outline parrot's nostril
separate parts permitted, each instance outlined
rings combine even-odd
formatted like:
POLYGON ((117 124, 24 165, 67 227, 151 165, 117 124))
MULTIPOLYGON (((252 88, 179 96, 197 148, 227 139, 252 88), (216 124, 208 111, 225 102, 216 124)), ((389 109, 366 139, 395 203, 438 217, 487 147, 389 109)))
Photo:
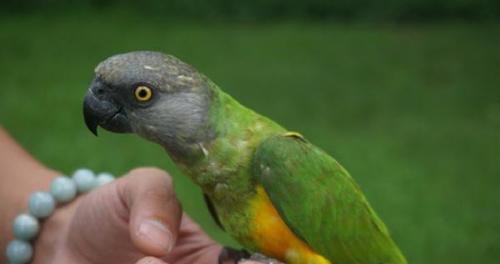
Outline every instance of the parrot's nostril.
POLYGON ((104 94, 104 89, 100 87, 100 88, 97 89, 96 92, 99 96, 100 95, 104 94))

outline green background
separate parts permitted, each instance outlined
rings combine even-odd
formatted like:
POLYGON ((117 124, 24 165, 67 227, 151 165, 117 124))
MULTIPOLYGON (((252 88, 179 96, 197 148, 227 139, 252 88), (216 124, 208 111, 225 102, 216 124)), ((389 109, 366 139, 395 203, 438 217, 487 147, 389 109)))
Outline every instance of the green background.
MULTIPOLYGON (((311 141, 329 152, 349 170, 389 228, 411 263, 500 263, 500 179, 500 28, 494 11, 472 16, 435 9, 424 9, 438 16, 417 15, 400 22, 404 15, 384 16, 354 7, 358 15, 334 16, 343 9, 336 7, 325 11, 327 15, 305 12, 261 12, 261 1, 243 16, 216 7, 225 1, 215 1, 213 6, 205 4, 212 15, 198 17, 196 12, 180 8, 187 15, 163 16, 160 11, 169 8, 153 0, 141 8, 117 6, 112 0, 100 7, 91 1, 83 1, 85 7, 64 9, 71 4, 39 7, 27 1, 25 7, 7 2, 0 16, 0 122, 26 148, 43 162, 68 174, 82 166, 119 175, 136 166, 157 166, 168 170, 175 178, 176 189, 186 211, 198 221, 211 236, 224 243, 236 245, 232 240, 215 226, 203 204, 199 190, 175 168, 162 149, 133 135, 114 135, 101 130, 100 137, 93 137, 84 126, 81 112, 83 96, 92 78, 95 65, 109 55, 132 50, 157 50, 172 54, 195 66, 241 102, 292 130, 301 132, 311 141)), ((490 5, 484 10, 495 10, 495 2, 481 1, 490 5)), ((301 2, 291 1, 290 6, 301 2)))

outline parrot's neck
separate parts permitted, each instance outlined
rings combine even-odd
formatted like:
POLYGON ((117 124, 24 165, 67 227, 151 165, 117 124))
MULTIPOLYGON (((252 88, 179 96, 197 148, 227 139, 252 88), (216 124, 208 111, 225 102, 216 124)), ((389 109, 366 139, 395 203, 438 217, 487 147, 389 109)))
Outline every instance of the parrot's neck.
POLYGON ((255 149, 263 139, 273 134, 282 133, 284 129, 272 121, 256 113, 240 104, 230 96, 211 83, 212 95, 212 101, 209 113, 209 128, 213 137, 202 140, 190 145, 190 154, 183 157, 171 156, 181 169, 187 175, 213 200, 241 200, 242 196, 249 195, 255 191, 250 171, 251 160, 255 149))

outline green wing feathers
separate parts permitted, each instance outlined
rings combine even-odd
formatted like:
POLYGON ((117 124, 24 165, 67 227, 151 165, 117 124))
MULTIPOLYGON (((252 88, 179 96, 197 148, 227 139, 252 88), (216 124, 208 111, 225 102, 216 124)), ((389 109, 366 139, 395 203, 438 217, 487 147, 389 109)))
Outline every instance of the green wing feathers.
POLYGON ((384 224, 372 209, 357 185, 345 169, 326 153, 295 134, 279 136, 274 136, 267 139, 257 148, 252 165, 254 175, 257 181, 263 185, 271 200, 281 216, 293 232, 311 246, 314 250, 328 259, 333 263, 374 264, 390 263, 395 264, 406 263, 405 258, 391 238, 384 224))

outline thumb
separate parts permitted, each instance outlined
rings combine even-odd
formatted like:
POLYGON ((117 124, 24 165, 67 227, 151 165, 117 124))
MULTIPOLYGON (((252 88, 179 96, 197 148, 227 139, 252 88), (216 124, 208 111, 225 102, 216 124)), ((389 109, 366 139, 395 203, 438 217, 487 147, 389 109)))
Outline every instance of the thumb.
MULTIPOLYGON (((182 215, 182 211, 174 192, 171 177, 165 172, 161 170, 153 168, 143 168, 130 171, 129 174, 122 178, 118 182, 118 191, 130 213, 129 219, 130 219, 129 225, 130 235, 133 243, 143 254, 160 257, 165 256, 175 245, 182 215)), ((144 261, 148 261, 147 257, 144 261)))

